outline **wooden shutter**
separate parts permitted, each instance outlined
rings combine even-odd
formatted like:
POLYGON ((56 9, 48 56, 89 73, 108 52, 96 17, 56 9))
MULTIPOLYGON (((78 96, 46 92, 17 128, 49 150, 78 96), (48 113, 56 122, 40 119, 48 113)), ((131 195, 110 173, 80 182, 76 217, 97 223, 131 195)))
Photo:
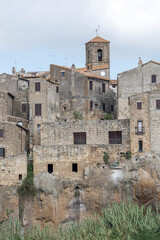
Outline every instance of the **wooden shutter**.
POLYGON ((120 131, 113 131, 109 132, 109 144, 122 144, 122 132, 120 131))
POLYGON ((35 115, 37 116, 41 116, 41 104, 35 104, 35 115))
POLYGON ((142 102, 137 102, 137 109, 140 110, 142 109, 142 102))
POLYGON ((40 91, 40 82, 36 82, 35 85, 35 91, 40 91))
POLYGON ((26 112, 26 103, 22 103, 22 112, 26 112))
POLYGON ((78 133, 74 133, 74 144, 86 144, 86 132, 80 132, 78 133))

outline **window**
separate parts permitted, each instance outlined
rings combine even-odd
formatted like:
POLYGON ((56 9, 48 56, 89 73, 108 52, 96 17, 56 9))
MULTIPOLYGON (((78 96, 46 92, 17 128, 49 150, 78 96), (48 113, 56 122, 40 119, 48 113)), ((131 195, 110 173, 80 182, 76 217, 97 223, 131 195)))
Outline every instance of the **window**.
POLYGON ((97 52, 98 56, 98 61, 102 61, 102 50, 100 49, 99 48, 97 52))
POLYGON ((102 92, 105 93, 105 83, 102 83, 102 92))
POLYGON ((137 102, 137 109, 140 110, 142 109, 142 102, 137 102))
POLYGON ((109 144, 122 144, 122 132, 120 131, 110 131, 109 134, 109 144))
POLYGON ((80 132, 76 133, 73 133, 74 137, 74 144, 86 144, 86 132, 80 132))
POLYGON ((76 163, 72 163, 72 172, 78 172, 78 164, 76 163))
POLYGON ((26 103, 22 103, 22 112, 26 112, 27 104, 26 103))
POLYGON ((19 180, 22 180, 22 174, 19 174, 19 180))
POLYGON ((143 141, 141 140, 139 140, 139 152, 143 152, 143 141))
POLYGON ((160 100, 156 100, 156 109, 160 109, 160 100))
POLYGON ((35 116, 41 116, 41 104, 35 104, 35 116))
POLYGON ((138 121, 137 126, 137 131, 140 133, 144 132, 143 131, 143 125, 142 121, 138 121))
POLYGON ((156 83, 156 75, 152 75, 151 77, 151 81, 152 83, 156 83))
POLYGON ((130 105, 130 98, 128 96, 128 105, 130 105))
POLYGON ((93 101, 90 101, 90 110, 94 109, 93 108, 93 101))
POLYGON ((37 124, 37 132, 40 133, 41 124, 37 124))
POLYGON ((35 85, 35 91, 38 92, 40 91, 40 82, 36 82, 35 85))
POLYGON ((5 157, 5 148, 0 148, 0 157, 5 157))
POLYGON ((111 105, 111 112, 114 112, 114 105, 111 105))
POLYGON ((103 106, 103 110, 105 113, 105 103, 103 103, 102 108, 103 106))
POLYGON ((53 171, 53 164, 48 164, 48 173, 50 173, 50 175, 53 171))
POLYGON ((56 93, 59 93, 59 88, 60 87, 56 86, 56 93))
POLYGON ((63 77, 65 76, 65 72, 63 70, 61 73, 62 78, 63 77))
POLYGON ((0 129, 0 139, 1 137, 2 139, 4 134, 3 129, 0 129))
POLYGON ((93 81, 89 81, 89 89, 92 90, 93 90, 93 81))

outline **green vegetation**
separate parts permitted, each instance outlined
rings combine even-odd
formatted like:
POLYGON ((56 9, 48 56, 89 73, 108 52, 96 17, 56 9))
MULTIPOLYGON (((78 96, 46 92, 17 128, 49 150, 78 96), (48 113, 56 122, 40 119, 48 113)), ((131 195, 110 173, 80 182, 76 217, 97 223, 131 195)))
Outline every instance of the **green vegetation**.
POLYGON ((104 154, 103 158, 104 162, 106 165, 110 165, 109 158, 109 157, 108 153, 104 152, 104 154))
POLYGON ((73 111, 73 116, 75 120, 83 120, 83 116, 81 112, 77 111, 73 111))
POLYGON ((33 169, 33 165, 28 165, 27 174, 26 178, 23 181, 22 185, 18 187, 17 191, 20 196, 33 195, 35 195, 36 191, 36 187, 35 189, 33 178, 34 180, 33 169))
POLYGON ((67 229, 60 227, 56 232, 52 227, 47 226, 42 229, 36 226, 30 229, 24 234, 23 233, 21 224, 17 221, 11 221, 9 224, 5 223, 2 225, 0 225, 0 239, 3 240, 68 240, 156 240, 160 239, 160 215, 157 208, 157 211, 152 211, 151 207, 144 208, 144 206, 140 207, 136 205, 131 202, 127 204, 123 202, 119 204, 115 203, 113 205, 109 205, 108 208, 103 210, 101 216, 95 215, 94 219, 89 218, 81 223, 70 224, 67 229))
POLYGON ((127 151, 125 154, 125 158, 128 160, 131 159, 131 151, 127 151))
POLYGON ((113 114, 106 113, 104 117, 105 120, 110 120, 114 119, 114 118, 113 114))

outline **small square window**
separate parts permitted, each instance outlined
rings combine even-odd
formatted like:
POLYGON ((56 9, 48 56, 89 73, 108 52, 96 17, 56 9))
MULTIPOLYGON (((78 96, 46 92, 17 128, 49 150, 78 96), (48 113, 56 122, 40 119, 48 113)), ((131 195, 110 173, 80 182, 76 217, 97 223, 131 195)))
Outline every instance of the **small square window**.
POLYGON ((140 110, 142 109, 142 102, 137 102, 137 109, 140 110))
POLYGON ((72 163, 72 172, 78 172, 78 164, 76 163, 72 163))
POLYGON ((63 77, 65 76, 65 72, 63 70, 61 73, 62 78, 63 77))

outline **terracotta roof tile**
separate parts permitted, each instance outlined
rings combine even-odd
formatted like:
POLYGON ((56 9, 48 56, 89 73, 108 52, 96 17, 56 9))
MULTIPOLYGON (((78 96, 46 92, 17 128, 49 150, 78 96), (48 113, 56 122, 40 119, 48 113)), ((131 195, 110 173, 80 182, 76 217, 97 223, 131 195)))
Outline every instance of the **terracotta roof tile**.
POLYGON ((94 42, 96 43, 97 42, 107 43, 111 42, 98 36, 97 36, 95 37, 88 42, 86 44, 94 42))
POLYGON ((110 79, 109 83, 112 84, 117 85, 117 80, 112 80, 110 79))
POLYGON ((104 64, 106 65, 92 66, 92 69, 91 69, 87 70, 87 67, 81 68, 77 68, 77 71, 84 72, 90 71, 93 70, 92 71, 104 69, 109 68, 108 64, 104 64))

